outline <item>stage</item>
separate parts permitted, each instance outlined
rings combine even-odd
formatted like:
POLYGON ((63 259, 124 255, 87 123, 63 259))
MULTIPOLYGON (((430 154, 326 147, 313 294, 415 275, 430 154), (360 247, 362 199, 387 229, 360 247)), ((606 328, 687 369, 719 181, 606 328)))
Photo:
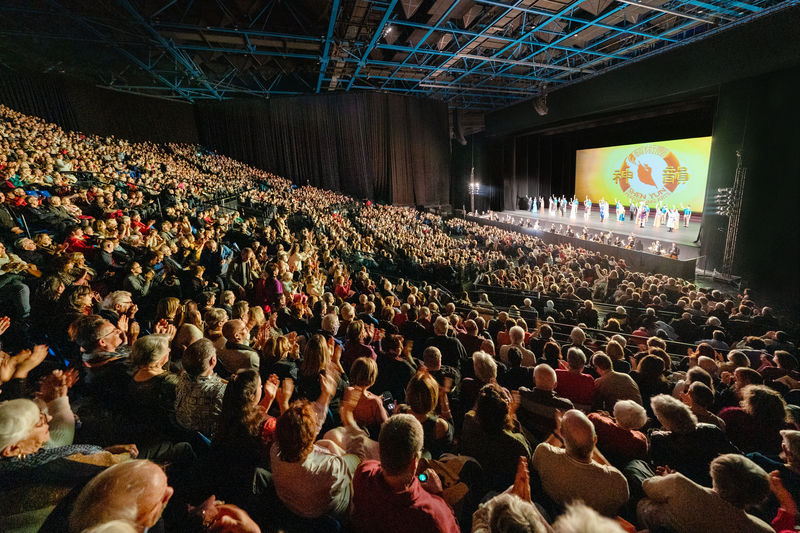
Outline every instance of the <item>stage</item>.
MULTIPOLYGON (((535 230, 531 227, 519 226, 520 214, 524 219, 526 211, 506 211, 499 214, 500 221, 466 215, 465 220, 500 228, 507 231, 513 231, 535 236, 548 244, 564 245, 569 244, 574 247, 600 253, 620 259, 624 259, 629 268, 636 271, 665 274, 669 276, 686 280, 694 280, 698 258, 699 248, 695 245, 682 245, 680 240, 667 240, 666 244, 670 247, 672 242, 677 242, 680 249, 680 259, 673 259, 663 255, 658 255, 645 251, 640 251, 593 241, 580 239, 579 234, 583 229, 583 225, 572 227, 576 230, 576 237, 568 237, 563 234, 550 233, 551 224, 556 223, 556 231, 564 219, 557 217, 550 217, 545 211, 545 216, 530 220, 532 226, 537 219, 542 226, 546 225, 546 230, 535 230), (514 225, 505 221, 506 215, 515 217, 514 225)), ((586 225, 590 236, 598 233, 602 230, 608 231, 605 224, 600 222, 598 213, 594 225, 599 227, 593 230, 591 218, 586 225)), ((649 246, 652 241, 636 232, 636 237, 641 239, 645 246, 649 246)), ((690 231, 684 231, 684 235, 688 235, 690 231)), ((622 240, 622 232, 617 232, 622 240)), ((630 229, 625 238, 630 234, 630 229)), ((612 223, 616 226, 616 220, 612 223)))
POLYGON ((629 212, 626 212, 626 221, 620 226, 616 220, 613 205, 610 209, 611 220, 607 217, 605 221, 601 222, 598 206, 595 206, 588 219, 584 219, 584 209, 581 205, 575 218, 569 218, 569 208, 564 217, 550 215, 546 208, 543 213, 534 213, 522 210, 509 210, 497 213, 500 221, 505 223, 507 215, 514 218, 514 225, 518 225, 520 218, 530 219, 533 226, 537 219, 543 231, 549 232, 553 223, 556 227, 556 232, 562 224, 561 235, 565 233, 567 226, 571 226, 577 238, 581 235, 585 226, 588 230, 588 235, 592 236, 602 231, 604 233, 613 232, 612 240, 618 236, 626 244, 631 232, 643 242, 645 252, 655 240, 661 241, 662 248, 668 251, 673 242, 677 243, 680 250, 679 259, 688 259, 700 257, 700 246, 693 241, 697 240, 700 227, 701 215, 693 214, 688 228, 684 228, 682 214, 678 228, 671 233, 666 226, 653 227, 654 217, 651 211, 645 228, 638 228, 629 218, 629 212))

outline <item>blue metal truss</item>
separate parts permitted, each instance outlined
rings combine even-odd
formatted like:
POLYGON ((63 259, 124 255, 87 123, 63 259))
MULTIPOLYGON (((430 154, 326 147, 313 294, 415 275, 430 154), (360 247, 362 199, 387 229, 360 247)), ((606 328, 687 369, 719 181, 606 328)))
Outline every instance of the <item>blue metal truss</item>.
MULTIPOLYGON (((594 16, 582 0, 560 0, 559 10, 544 9, 527 0, 436 0, 432 8, 407 19, 397 0, 328 0, 312 15, 283 0, 253 0, 253 7, 218 0, 206 2, 167 0, 110 0, 100 3, 73 3, 62 0, 3 0, 0 4, 0 36, 21 47, 54 42, 85 52, 98 45, 114 51, 123 63, 90 64, 96 83, 122 90, 191 101, 249 96, 263 97, 317 93, 323 90, 377 90, 445 100, 452 106, 476 110, 495 109, 598 74, 620 65, 705 36, 729 25, 744 23, 769 7, 770 11, 796 4, 798 0, 664 0, 647 5, 637 0, 615 0, 594 16), (209 27, 207 20, 224 21, 209 27), (65 17, 73 24, 63 25, 65 17)), ((42 68, 47 69, 47 53, 30 50, 42 68)), ((0 62, 13 62, 15 50, 11 46, 5 55, 0 47, 0 62)))

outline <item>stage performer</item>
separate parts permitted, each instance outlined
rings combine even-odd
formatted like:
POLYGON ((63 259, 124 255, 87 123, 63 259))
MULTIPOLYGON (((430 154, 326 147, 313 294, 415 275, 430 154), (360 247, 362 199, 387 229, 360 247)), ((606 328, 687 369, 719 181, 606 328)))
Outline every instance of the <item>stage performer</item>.
POLYGON ((637 221, 638 212, 637 205, 632 199, 629 199, 630 212, 630 216, 631 220, 635 225, 637 221))
POLYGON ((638 223, 640 228, 644 228, 646 223, 647 213, 645 209, 644 202, 641 202, 638 207, 637 213, 638 219, 638 223))
POLYGON ((659 204, 655 207, 654 212, 655 210, 654 223, 654 228, 658 228, 660 227, 662 222, 661 218, 662 210, 662 204, 660 201, 659 204))
POLYGON ((562 217, 566 215, 567 202, 566 198, 562 194, 562 197, 559 203, 560 208, 559 212, 559 216, 562 217))
POLYGON ((599 208, 600 212, 601 222, 604 222, 605 213, 605 209, 606 203, 604 197, 599 201, 599 208))
POLYGON ((684 211, 684 227, 688 227, 692 212, 689 204, 688 203, 686 207, 684 207, 681 202, 681 207, 684 211))
POLYGON ((669 229, 669 232, 673 232, 673 230, 677 228, 679 217, 679 213, 673 204, 673 208, 668 212, 668 220, 667 225, 669 229))
POLYGON ((531 211, 532 213, 537 214, 538 210, 538 197, 533 197, 533 199, 531 211))
POLYGON ((585 201, 584 202, 585 212, 584 217, 585 219, 589 219, 590 214, 592 207, 592 202, 588 196, 587 194, 585 201))
POLYGON ((616 206, 615 207, 616 211, 615 211, 618 222, 618 225, 622 225, 624 221, 625 217, 625 208, 619 200, 615 198, 615 202, 616 206))
POLYGON ((549 215, 553 216, 554 208, 554 197, 555 196, 551 195, 548 201, 548 209, 549 215))
POLYGON ((574 196, 572 201, 572 205, 570 218, 576 218, 577 210, 579 203, 579 202, 576 196, 574 196))
POLYGON ((660 209, 658 213, 657 214, 661 219, 660 225, 666 225, 667 219, 668 209, 666 205, 667 204, 662 204, 660 209))

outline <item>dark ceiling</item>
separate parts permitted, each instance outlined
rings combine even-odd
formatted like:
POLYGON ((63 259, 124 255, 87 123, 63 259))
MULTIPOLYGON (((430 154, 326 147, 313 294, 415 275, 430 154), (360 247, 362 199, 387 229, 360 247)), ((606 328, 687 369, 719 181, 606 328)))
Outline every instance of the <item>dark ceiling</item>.
POLYGON ((693 39, 782 7, 778 0, 207 0, 1 0, 0 5, 0 62, 10 68, 62 72, 107 88, 186 100, 293 95, 328 91, 377 90, 445 100, 453 107, 477 111, 496 109, 693 39))

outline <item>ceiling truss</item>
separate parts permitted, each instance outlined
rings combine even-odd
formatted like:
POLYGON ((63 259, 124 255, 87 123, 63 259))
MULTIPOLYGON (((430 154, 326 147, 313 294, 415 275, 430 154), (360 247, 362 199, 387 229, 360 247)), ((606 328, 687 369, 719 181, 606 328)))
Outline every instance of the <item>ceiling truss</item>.
POLYGON ((477 111, 496 109, 684 43, 794 3, 790 0, 481 0, 97 0, 88 3, 65 0, 4 0, 0 5, 0 61, 11 68, 24 67, 76 75, 113 89, 188 101, 309 94, 334 91, 372 90, 445 100, 450 106, 477 111))

